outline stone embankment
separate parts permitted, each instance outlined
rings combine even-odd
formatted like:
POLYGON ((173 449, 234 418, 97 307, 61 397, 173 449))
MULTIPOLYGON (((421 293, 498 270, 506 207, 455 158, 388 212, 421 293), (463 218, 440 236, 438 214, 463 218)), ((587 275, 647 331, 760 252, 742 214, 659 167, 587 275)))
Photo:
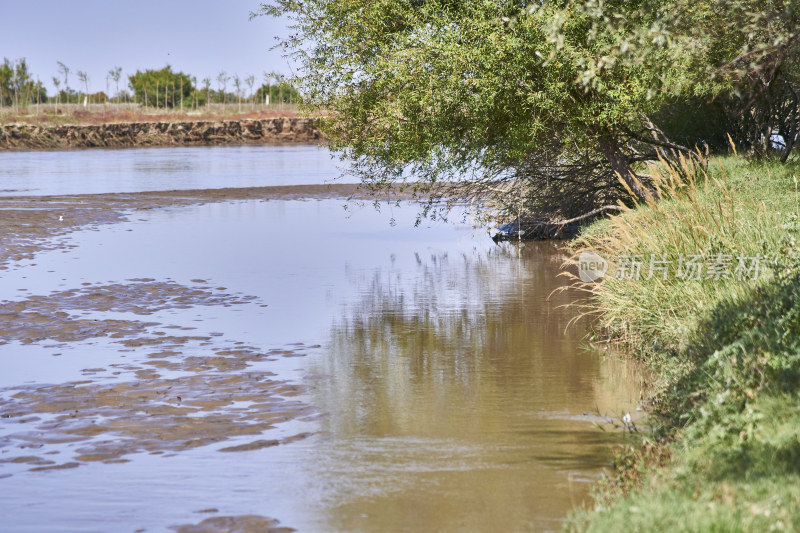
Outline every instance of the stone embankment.
POLYGON ((35 150, 85 148, 112 148, 199 145, 311 143, 322 142, 324 138, 314 119, 302 118, 273 118, 248 120, 168 122, 139 122, 49 126, 18 123, 0 124, 0 150, 35 150))

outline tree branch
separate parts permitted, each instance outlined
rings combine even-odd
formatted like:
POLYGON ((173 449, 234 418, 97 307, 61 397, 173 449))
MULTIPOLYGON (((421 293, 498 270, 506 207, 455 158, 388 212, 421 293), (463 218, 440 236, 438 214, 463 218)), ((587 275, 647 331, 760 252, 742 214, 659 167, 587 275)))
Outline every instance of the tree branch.
POLYGON ((556 225, 564 225, 582 220, 606 211, 621 211, 624 209, 622 207, 614 205, 606 205, 579 216, 569 219, 550 223, 556 225))

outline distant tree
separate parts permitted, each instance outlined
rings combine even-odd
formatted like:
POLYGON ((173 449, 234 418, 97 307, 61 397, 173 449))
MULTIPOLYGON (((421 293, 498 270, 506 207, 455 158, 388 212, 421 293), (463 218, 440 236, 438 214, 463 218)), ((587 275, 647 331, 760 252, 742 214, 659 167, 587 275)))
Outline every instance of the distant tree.
POLYGON ((265 101, 268 95, 270 103, 283 103, 300 102, 301 100, 299 93, 291 84, 276 75, 278 84, 271 83, 273 80, 273 75, 265 76, 265 82, 256 92, 256 98, 261 102, 265 101))
POLYGON ((241 103, 242 99, 241 88, 241 80, 238 74, 234 74, 233 79, 239 106, 237 111, 241 112, 241 103))
POLYGON ((171 66, 168 65, 159 70, 152 70, 138 71, 133 75, 129 76, 129 82, 137 102, 142 103, 154 104, 158 107, 171 107, 179 104, 186 98, 190 96, 194 88, 190 76, 181 72, 173 72, 171 66), (160 97, 157 92, 161 93, 160 97))
POLYGON ((87 97, 90 102, 98 104, 104 104, 110 101, 109 95, 103 91, 99 91, 92 94, 87 93, 87 97))
POLYGON ((252 75, 248 75, 245 79, 245 83, 247 84, 249 90, 248 93, 248 98, 249 100, 253 98, 253 88, 255 81, 255 76, 251 74, 252 75))
POLYGON ((211 79, 210 77, 206 77, 202 79, 203 83, 203 86, 205 90, 206 94, 205 104, 209 104, 210 102, 210 93, 211 79))
POLYGON ((203 87, 199 88, 194 88, 191 95, 190 95, 192 103, 194 109, 199 109, 199 107, 206 105, 207 101, 206 100, 208 94, 203 87))
POLYGON ((13 74, 12 82, 14 97, 14 102, 16 107, 20 107, 20 100, 26 104, 30 101, 30 87, 32 83, 31 77, 28 69, 26 60, 23 58, 16 61, 13 74))
POLYGON ((271 96, 271 88, 273 76, 273 73, 263 72, 264 85, 258 90, 262 92, 259 100, 264 100, 266 104, 272 103, 271 96))
MULTIPOLYGON (((69 78, 70 68, 62 62, 58 61, 57 63, 59 67, 59 71, 64 77, 65 90, 66 96, 70 94, 68 79, 69 78)), ((66 103, 69 103, 67 99, 66 103)))
POLYGON ((55 104, 55 112, 58 113, 58 105, 60 97, 60 90, 61 80, 57 77, 53 76, 52 79, 54 85, 56 89, 55 104))
POLYGON ((119 101, 119 82, 121 78, 122 68, 120 67, 114 67, 109 71, 109 75, 115 83, 116 87, 116 91, 115 96, 116 94, 117 101, 119 101))
POLYGON ((5 57, 3 62, 0 66, 0 107, 12 104, 13 100, 12 80, 14 76, 14 71, 12 63, 5 57))
MULTIPOLYGON (((89 89, 89 79, 88 74, 84 71, 77 71, 77 76, 80 82, 84 85, 86 98, 88 99, 89 89)), ((78 103, 80 104, 80 92, 79 95, 78 103)))
POLYGON ((221 71, 217 76, 217 80, 219 88, 220 103, 224 103, 226 92, 227 83, 230 79, 225 71, 221 71))
POLYGON ((34 103, 40 104, 41 103, 46 103, 48 99, 46 87, 42 83, 37 77, 36 82, 28 82, 32 89, 28 92, 30 100, 34 103))
POLYGON ((289 88, 282 74, 272 71, 274 72, 264 73, 264 78, 269 91, 266 93, 270 95, 270 103, 286 103, 284 96, 284 89, 287 89, 287 96, 289 93, 289 88))

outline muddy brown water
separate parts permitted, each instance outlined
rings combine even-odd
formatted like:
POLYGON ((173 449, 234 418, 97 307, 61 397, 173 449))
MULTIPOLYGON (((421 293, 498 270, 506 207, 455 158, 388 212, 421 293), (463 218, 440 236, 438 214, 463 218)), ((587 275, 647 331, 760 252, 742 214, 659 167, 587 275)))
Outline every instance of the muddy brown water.
MULTIPOLYGON (((566 281, 559 275, 564 256, 554 243, 494 245, 484 230, 456 224, 414 225, 415 205, 345 210, 335 191, 264 189, 152 194, 126 193, 44 198, 38 207, 49 216, 21 218, 25 226, 6 224, 0 240, 5 249, 0 293, 0 531, 541 531, 558 529, 571 508, 590 503, 589 492, 624 437, 609 421, 638 406, 642 386, 635 367, 585 344, 586 324, 570 325, 575 294, 552 292, 566 281), (55 215, 63 210, 73 218, 67 225, 55 215)), ((20 198, 0 201, 0 207, 20 208, 20 198)))

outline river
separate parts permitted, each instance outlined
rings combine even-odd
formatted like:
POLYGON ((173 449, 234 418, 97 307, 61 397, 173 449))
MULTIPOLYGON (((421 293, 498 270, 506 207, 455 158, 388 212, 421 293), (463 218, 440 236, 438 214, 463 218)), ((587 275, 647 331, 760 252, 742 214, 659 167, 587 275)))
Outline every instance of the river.
POLYGON ((554 243, 493 244, 485 229, 445 222, 414 224, 418 207, 409 203, 346 208, 342 198, 275 199, 269 196, 269 186, 322 183, 338 175, 334 161, 319 147, 223 147, 207 148, 0 154, 0 187, 6 195, 91 206, 94 194, 225 187, 265 187, 263 198, 186 202, 120 210, 119 219, 77 227, 10 261, 0 277, 0 531, 223 531, 248 525, 256 530, 341 531, 556 531, 571 508, 589 503, 590 488, 610 462, 614 446, 625 438, 620 431, 601 432, 594 423, 635 409, 642 391, 630 364, 585 345, 586 324, 573 324, 575 295, 558 291, 563 254, 554 243))

